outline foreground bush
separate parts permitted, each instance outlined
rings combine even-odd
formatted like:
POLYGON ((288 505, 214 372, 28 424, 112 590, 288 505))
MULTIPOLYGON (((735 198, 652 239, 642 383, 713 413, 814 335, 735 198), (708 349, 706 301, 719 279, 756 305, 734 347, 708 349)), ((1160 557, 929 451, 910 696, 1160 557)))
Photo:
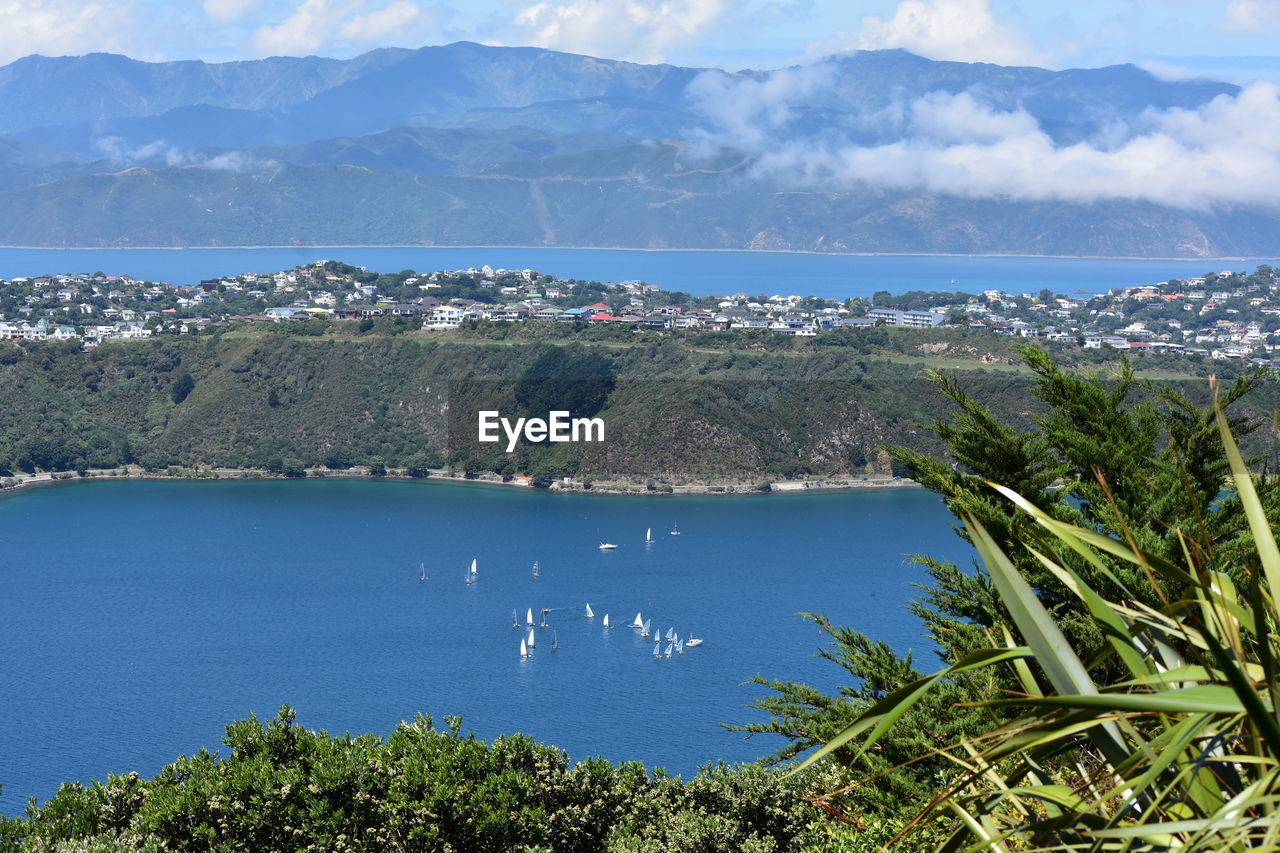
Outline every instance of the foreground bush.
MULTIPOLYGON (((960 514, 1009 621, 987 635, 990 642, 935 674, 901 686, 876 703, 809 760, 816 760, 847 743, 866 753, 936 686, 985 670, 1006 669, 1019 688, 984 698, 976 704, 1010 712, 1002 723, 961 738, 938 751, 958 772, 934 790, 916 819, 921 827, 941 814, 950 818, 951 838, 939 847, 949 850, 1236 851, 1280 849, 1280 607, 1280 554, 1256 483, 1236 447, 1227 421, 1219 412, 1217 422, 1249 548, 1236 547, 1241 536, 1211 532, 1202 524, 1167 531, 1181 546, 1178 560, 1141 548, 1134 533, 1148 519, 1119 520, 1117 537, 1057 519, 1013 490, 990 484, 1028 522, 1003 546, 971 512, 960 514), (1098 626, 1105 640, 1103 647, 1086 651, 1073 644, 1016 565, 1027 557, 1033 558, 1098 626), (1104 596, 1085 574, 1109 579, 1113 590, 1104 596)), ((907 833, 904 849, 922 849, 907 833)))
POLYGON ((424 716, 402 723, 385 739, 371 735, 335 737, 295 725, 293 710, 285 706, 274 720, 241 719, 227 727, 227 757, 204 751, 177 760, 150 781, 131 774, 109 777, 106 783, 66 784, 45 805, 28 807, 26 819, 0 819, 0 850, 94 851, 627 851, 633 853, 686 850, 761 853, 767 851, 851 849, 803 798, 806 784, 755 766, 706 768, 687 783, 638 764, 591 759, 571 767, 564 752, 519 735, 487 743, 459 733, 460 720, 450 717, 448 730, 439 730, 424 716))

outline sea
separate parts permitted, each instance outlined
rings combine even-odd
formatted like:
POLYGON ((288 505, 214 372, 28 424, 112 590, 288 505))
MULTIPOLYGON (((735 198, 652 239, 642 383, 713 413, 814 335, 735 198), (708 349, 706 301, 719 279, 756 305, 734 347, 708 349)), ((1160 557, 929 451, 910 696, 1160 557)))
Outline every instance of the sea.
POLYGON ((776 736, 745 737, 720 725, 768 719, 749 705, 770 691, 747 681, 755 676, 796 680, 831 692, 850 681, 841 667, 816 657, 831 637, 799 614, 814 611, 886 642, 929 672, 939 667, 932 645, 907 607, 925 577, 912 552, 968 563, 971 555, 937 496, 918 487, 791 495, 644 497, 562 494, 489 484, 335 479, 255 482, 101 481, 29 489, 0 497, 4 560, 0 576, 0 813, 19 814, 29 797, 48 799, 62 781, 86 781, 133 770, 150 777, 179 755, 220 747, 225 725, 250 714, 271 718, 287 702, 305 727, 339 733, 387 732, 416 714, 461 715, 464 729, 486 739, 522 731, 579 759, 637 760, 687 777, 706 763, 754 761, 784 745, 776 736), (665 657, 667 632, 704 643, 665 657), (660 644, 631 626, 637 616, 665 639, 660 644), (519 655, 532 630, 536 644, 527 658, 519 655))
POLYGON ((323 247, 283 248, 84 249, 0 248, 0 278, 95 271, 187 286, 218 276, 280 271, 318 260, 336 260, 381 272, 418 271, 478 267, 533 269, 560 277, 607 282, 638 280, 699 296, 736 294, 799 295, 841 300, 851 297, 869 297, 881 289, 895 294, 913 290, 980 292, 991 289, 1015 293, 1037 293, 1044 288, 1068 295, 1098 294, 1113 288, 1147 284, 1226 270, 1252 272, 1261 262, 1280 267, 1277 259, 1218 259, 1172 260, 923 255, 856 255, 737 251, 662 251, 530 248, 323 247))
MULTIPOLYGON (((712 761, 754 761, 784 745, 777 737, 747 738, 720 725, 765 720, 750 704, 769 693, 750 678, 790 678, 831 692, 850 681, 841 668, 816 656, 831 639, 799 614, 816 611, 887 643, 928 671, 937 665, 929 640, 907 608, 925 577, 911 552, 967 563, 972 559, 937 495, 918 489, 792 495, 643 497, 563 495, 490 485, 329 479, 297 482, 103 481, 27 489, 0 498, 0 813, 18 814, 31 796, 44 801, 65 781, 84 781, 133 770, 151 776, 180 754, 219 747, 225 724, 253 713, 267 718, 289 703, 303 725, 336 733, 388 732, 416 714, 457 715, 478 738, 523 731, 580 759, 638 760, 686 776, 712 761), (655 660, 653 640, 628 627, 638 613, 656 630, 703 638, 703 645, 655 660), (535 614, 533 655, 519 657, 528 609, 535 614), (472 559, 479 569, 474 583, 465 583, 472 559)), ((1251 270, 1266 259, 1183 261, 535 249, 331 248, 62 250, 0 248, 0 277, 95 271, 179 284, 244 272, 270 272, 325 258, 392 272, 490 265, 599 281, 641 280, 697 295, 779 293, 834 298, 923 290, 1091 293, 1224 269, 1251 270)))

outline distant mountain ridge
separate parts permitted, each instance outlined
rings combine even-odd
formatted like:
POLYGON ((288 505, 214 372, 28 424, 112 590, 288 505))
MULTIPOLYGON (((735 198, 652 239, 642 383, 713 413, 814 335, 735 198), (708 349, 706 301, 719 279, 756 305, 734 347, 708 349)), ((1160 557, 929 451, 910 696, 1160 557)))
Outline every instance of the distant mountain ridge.
MULTIPOLYGON (((804 189, 762 179, 749 169, 758 152, 691 144, 714 137, 715 122, 689 85, 702 74, 732 85, 766 81, 782 71, 738 72, 631 63, 531 48, 502 48, 463 42, 417 49, 379 49, 348 60, 279 58, 216 64, 193 61, 150 63, 110 54, 54 58, 30 56, 0 68, 0 244, 60 246, 322 244, 517 245, 794 249, 848 252, 955 252, 1153 256, 1280 255, 1280 218, 1274 211, 1247 209, 1188 211, 1135 202, 1038 203, 859 188, 804 189)), ((1026 110, 1058 144, 1072 144, 1148 109, 1195 108, 1239 88, 1211 81, 1164 82, 1133 66, 1063 71, 929 60, 898 50, 859 52, 827 59, 825 86, 796 94, 784 134, 836 130, 860 144, 883 144, 894 132, 868 119, 930 93, 975 93, 994 110, 1026 110)))

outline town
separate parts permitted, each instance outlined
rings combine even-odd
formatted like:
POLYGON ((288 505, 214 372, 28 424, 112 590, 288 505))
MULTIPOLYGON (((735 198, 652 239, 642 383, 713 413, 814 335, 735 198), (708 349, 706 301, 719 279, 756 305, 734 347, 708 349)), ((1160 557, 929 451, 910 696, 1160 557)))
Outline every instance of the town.
POLYGON ((732 295, 695 297, 638 281, 606 283, 564 279, 535 271, 480 268, 381 274, 335 261, 319 261, 287 271, 236 275, 179 286, 100 273, 51 275, 0 280, 0 340, 75 341, 85 347, 164 334, 192 334, 241 325, 307 323, 311 334, 323 334, 329 323, 352 322, 359 331, 452 331, 468 325, 534 322, 603 325, 651 331, 751 331, 772 335, 810 337, 840 330, 882 326, 919 328, 964 327, 1082 347, 1184 354, 1191 357, 1269 362, 1280 345, 1280 283, 1274 270, 1265 264, 1252 273, 1225 270, 1192 278, 1125 287, 1097 295, 1055 293, 1048 289, 1016 294, 991 289, 978 294, 944 292, 875 293, 871 299, 851 298, 840 302, 805 296, 732 295))

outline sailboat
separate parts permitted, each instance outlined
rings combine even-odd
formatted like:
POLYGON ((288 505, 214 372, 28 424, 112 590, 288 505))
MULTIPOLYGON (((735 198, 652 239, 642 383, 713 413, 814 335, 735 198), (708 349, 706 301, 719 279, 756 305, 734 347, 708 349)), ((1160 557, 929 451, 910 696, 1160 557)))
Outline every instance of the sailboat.
POLYGON ((526 620, 526 624, 530 626, 534 624, 533 614, 531 607, 527 611, 526 620))
POLYGON ((548 627, 547 619, 547 615, 549 611, 549 608, 542 608, 541 612, 542 616, 540 624, 540 627, 548 627))
POLYGON ((536 646, 534 629, 530 627, 528 635, 528 647, 531 649, 536 646))
POLYGON ((522 639, 520 643, 520 654, 521 658, 525 658, 529 657, 529 653, 524 639, 522 639))
POLYGON ((474 579, 472 573, 468 572, 464 574, 465 581, 467 585, 471 585, 474 579))
POLYGON ((535 561, 532 568, 532 578, 537 580, 540 576, 539 569, 539 562, 535 561))
POLYGON ((664 652, 664 656, 669 659, 672 655, 673 645, 669 642, 664 652))
POLYGON ((477 561, 474 557, 470 567, 469 576, 471 580, 478 579, 477 561))
POLYGON ((585 614, 586 618, 594 618, 594 614, 590 605, 589 602, 586 605, 586 612, 585 614))
POLYGON ((610 628, 609 619, 609 615, 606 613, 603 618, 602 625, 606 629, 610 628))
POLYGON ((659 660, 661 656, 661 648, 660 644, 655 644, 653 656, 654 656, 655 660, 659 660))
POLYGON ((650 636, 650 630, 651 620, 646 620, 640 631, 640 636, 650 636))
POLYGON ((425 571, 425 564, 420 562, 420 582, 424 582, 428 579, 427 575, 425 571))
POLYGON ((517 628, 522 627, 518 619, 517 612, 514 608, 512 614, 513 624, 513 628, 517 628))
POLYGON ((556 650, 560 648, 555 630, 553 628, 553 642, 551 648, 552 650, 556 650))
POLYGON ((674 628, 670 627, 667 631, 664 638, 668 641, 672 641, 674 637, 674 628))
POLYGON ((647 528, 645 542, 647 543, 651 543, 654 541, 652 536, 652 532, 651 528, 647 528))
POLYGON ((631 624, 631 627, 636 628, 643 629, 644 625, 641 613, 637 613, 636 617, 631 624))
POLYGON ((669 535, 680 535, 680 531, 678 529, 678 522, 673 524, 673 528, 669 535))
POLYGON ((675 649, 678 654, 683 654, 684 645, 681 641, 677 639, 675 643, 675 649))

